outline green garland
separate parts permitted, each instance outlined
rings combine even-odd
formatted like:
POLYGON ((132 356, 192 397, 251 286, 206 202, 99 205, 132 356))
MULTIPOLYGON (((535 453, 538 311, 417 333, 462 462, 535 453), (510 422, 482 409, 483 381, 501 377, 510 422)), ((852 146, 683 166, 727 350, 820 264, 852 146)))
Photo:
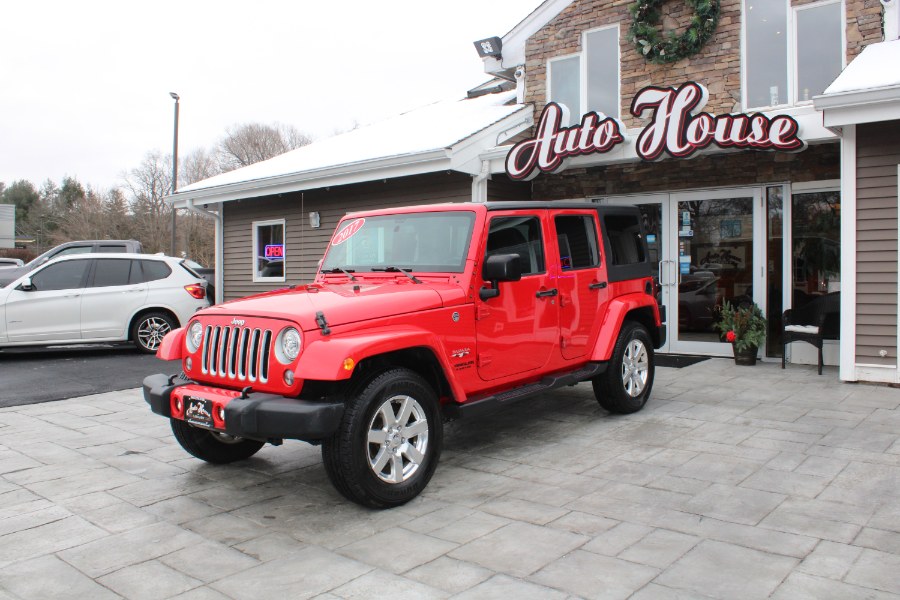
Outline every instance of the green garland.
POLYGON ((637 50, 650 62, 658 64, 671 63, 693 55, 700 51, 716 30, 720 9, 719 0, 687 0, 687 4, 694 9, 695 13, 688 28, 678 37, 671 31, 665 38, 661 36, 657 28, 661 20, 660 7, 666 0, 639 0, 629 7, 633 19, 628 38, 634 42, 637 50))

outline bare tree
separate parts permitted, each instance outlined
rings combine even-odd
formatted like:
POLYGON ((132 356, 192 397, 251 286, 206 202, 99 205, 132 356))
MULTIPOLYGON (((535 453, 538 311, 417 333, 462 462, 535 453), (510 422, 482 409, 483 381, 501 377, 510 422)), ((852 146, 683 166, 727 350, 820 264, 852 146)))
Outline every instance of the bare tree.
POLYGON ((219 166, 213 153, 203 148, 199 148, 187 154, 181 159, 179 167, 179 188, 214 176, 221 173, 219 166))
POLYGON ((257 123, 248 123, 227 128, 225 137, 215 146, 219 167, 224 172, 259 162, 311 143, 311 137, 290 125, 279 124, 269 125, 257 123))
POLYGON ((69 208, 63 216, 61 226, 54 237, 56 242, 75 240, 102 239, 108 238, 108 224, 104 218, 104 199, 98 191, 88 187, 81 196, 73 197, 69 208))
POLYGON ((163 200, 171 190, 171 181, 172 164, 170 155, 163 155, 156 150, 147 154, 139 167, 133 169, 125 176, 126 188, 129 192, 135 227, 135 233, 144 246, 144 250, 151 253, 162 252, 167 249, 171 234, 171 206, 163 200))

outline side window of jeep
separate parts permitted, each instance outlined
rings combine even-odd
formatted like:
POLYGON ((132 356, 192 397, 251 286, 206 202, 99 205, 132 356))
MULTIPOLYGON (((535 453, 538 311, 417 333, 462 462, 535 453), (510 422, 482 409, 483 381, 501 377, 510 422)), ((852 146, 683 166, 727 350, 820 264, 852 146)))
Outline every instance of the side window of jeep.
POLYGON ((560 257, 560 266, 564 270, 596 267, 600 265, 600 254, 596 227, 594 219, 588 215, 563 215, 554 218, 560 257))
POLYGON ((518 254, 521 267, 522 276, 531 275, 544 272, 545 268, 544 253, 540 222, 537 217, 523 216, 494 217, 491 221, 487 240, 486 257, 501 254, 518 254))
POLYGON ((605 220, 606 230, 609 238, 610 250, 612 255, 610 259, 612 265, 631 265, 645 262, 644 245, 642 241, 640 224, 637 215, 606 215, 605 220))

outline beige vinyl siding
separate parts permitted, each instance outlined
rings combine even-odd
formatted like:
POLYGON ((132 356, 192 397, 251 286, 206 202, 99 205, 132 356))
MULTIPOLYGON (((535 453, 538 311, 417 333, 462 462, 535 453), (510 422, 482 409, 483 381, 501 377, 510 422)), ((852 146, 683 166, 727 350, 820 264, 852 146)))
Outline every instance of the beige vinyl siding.
POLYGON ((442 172, 366 183, 227 202, 224 206, 224 299, 229 300, 295 284, 308 283, 314 279, 318 263, 341 217, 349 212, 397 206, 471 201, 471 177, 457 172, 446 173, 442 172), (257 221, 285 218, 285 249, 286 259, 284 283, 254 283, 252 275, 252 222, 257 221), (321 227, 317 229, 310 228, 308 214, 313 211, 320 212, 321 227))
POLYGON ((859 126, 857 148, 857 254, 856 359, 857 363, 893 365, 897 364, 898 288, 898 193, 897 169, 900 162, 900 120, 890 122, 859 126), (887 356, 879 357, 880 350, 887 350, 887 356))

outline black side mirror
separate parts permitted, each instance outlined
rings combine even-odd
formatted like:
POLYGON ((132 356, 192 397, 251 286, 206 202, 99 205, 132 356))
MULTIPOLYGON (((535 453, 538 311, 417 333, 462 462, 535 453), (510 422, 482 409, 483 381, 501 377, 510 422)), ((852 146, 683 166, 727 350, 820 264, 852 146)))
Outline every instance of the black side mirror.
POLYGON ((36 289, 34 286, 30 277, 24 279, 18 287, 19 290, 28 292, 33 291, 36 289))
POLYGON ((515 254, 498 254, 487 257, 484 263, 482 271, 482 278, 492 284, 491 288, 484 287, 479 291, 479 295, 482 300, 485 300, 499 296, 499 282, 504 281, 517 281, 521 279, 521 264, 519 255, 515 254))
POLYGON ((483 279, 494 282, 501 281, 517 281, 521 279, 521 264, 519 254, 498 254, 487 257, 483 266, 482 275, 483 279))

